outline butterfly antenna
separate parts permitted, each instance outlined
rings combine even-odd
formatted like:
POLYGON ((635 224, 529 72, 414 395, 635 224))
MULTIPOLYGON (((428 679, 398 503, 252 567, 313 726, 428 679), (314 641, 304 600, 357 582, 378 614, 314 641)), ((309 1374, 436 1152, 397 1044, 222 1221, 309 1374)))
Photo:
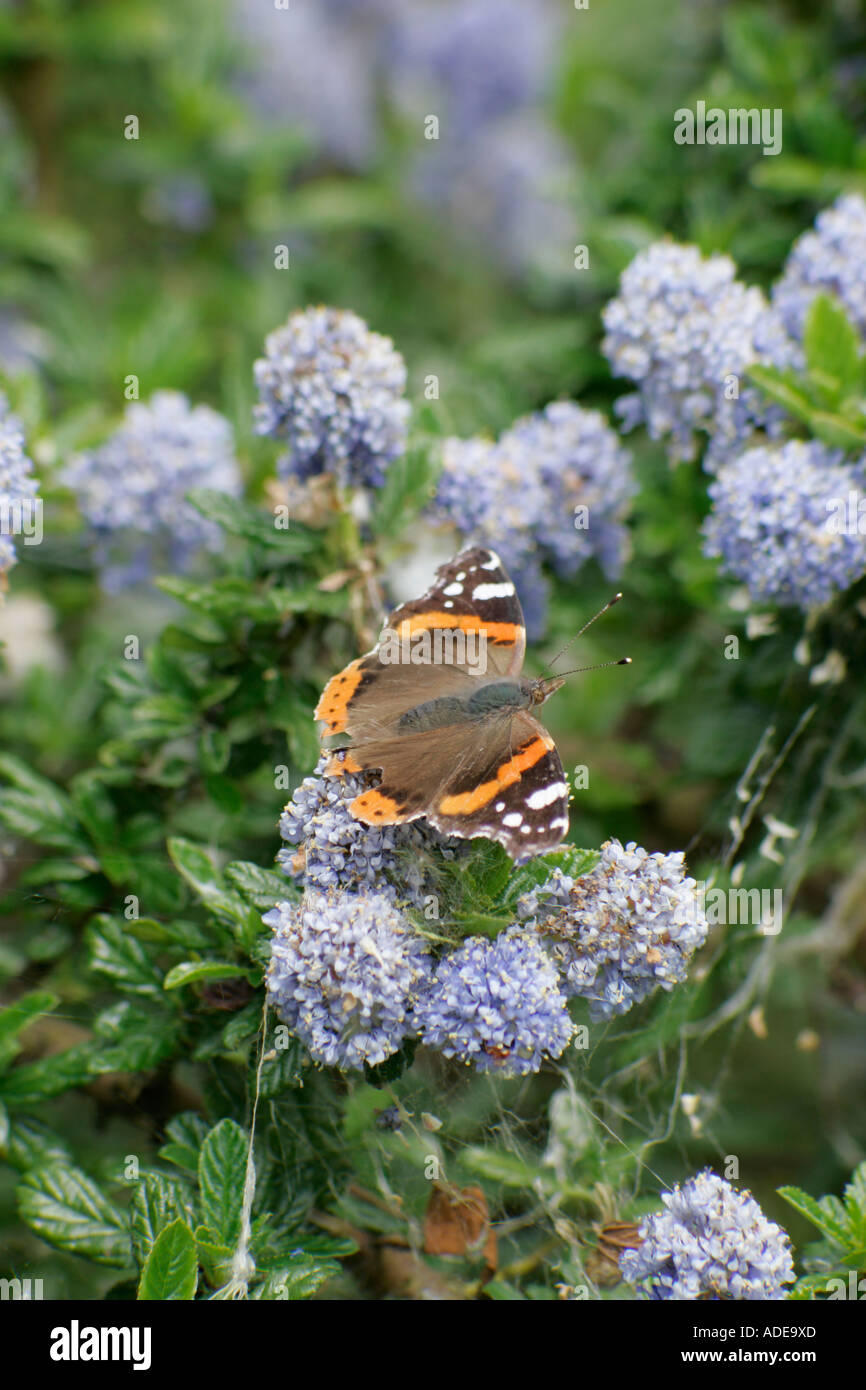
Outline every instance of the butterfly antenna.
MULTIPOLYGON (((554 664, 574 642, 578 640, 595 621, 622 599, 623 593, 617 593, 592 616, 566 644, 552 660, 545 669, 551 669, 554 664)), ((625 658, 619 661, 604 663, 604 665, 619 664, 628 664, 631 659, 625 658)), ((597 668, 578 668, 584 670, 597 668)))
POLYGON ((574 674, 602 669, 616 665, 627 665, 632 664, 632 657, 624 657, 617 659, 611 660, 579 668, 574 668, 563 673, 557 673, 558 676, 564 677, 574 674))

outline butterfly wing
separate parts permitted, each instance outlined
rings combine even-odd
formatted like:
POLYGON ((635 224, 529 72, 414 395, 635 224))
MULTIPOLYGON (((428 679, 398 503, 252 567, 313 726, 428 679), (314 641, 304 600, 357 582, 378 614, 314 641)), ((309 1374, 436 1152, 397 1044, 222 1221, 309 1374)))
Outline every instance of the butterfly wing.
POLYGON ((387 630, 401 643, 414 643, 420 634, 461 633, 483 639, 484 663, 384 661, 384 640, 329 681, 315 711, 328 735, 347 734, 350 746, 332 758, 325 771, 331 775, 379 770, 380 782, 355 798, 349 808, 356 819, 371 825, 397 824, 424 816, 439 832, 464 838, 495 838, 516 860, 558 845, 568 827, 567 787, 554 741, 526 708, 498 708, 477 717, 467 717, 466 697, 479 689, 479 682, 519 678, 525 650, 525 631, 519 599, 499 557, 491 550, 472 546, 438 569, 435 582, 423 597, 400 606, 389 618, 387 630))
MULTIPOLYGON (((459 695, 472 690, 480 677, 495 679, 520 674, 525 651, 525 631, 521 607, 514 588, 496 552, 474 546, 439 568, 434 582, 423 597, 400 606, 389 618, 386 630, 399 643, 418 649, 418 635, 463 634, 465 651, 470 642, 482 659, 467 665, 458 660, 417 662, 384 660, 390 649, 381 640, 372 651, 356 659, 329 681, 315 710, 315 718, 324 721, 326 735, 347 734, 352 740, 381 736, 396 725, 402 715, 418 705, 451 693, 459 695)), ((462 646, 455 640, 454 649, 459 655, 462 646)))
POLYGON ((349 808, 355 818, 372 825, 396 824, 423 816, 441 833, 466 838, 484 837, 497 840, 515 860, 556 847, 568 829, 568 790, 558 752, 549 734, 527 710, 485 721, 483 736, 469 723, 455 724, 443 730, 424 731, 396 739, 362 743, 350 749, 344 771, 356 771, 364 767, 381 767, 381 783, 356 797, 349 808))

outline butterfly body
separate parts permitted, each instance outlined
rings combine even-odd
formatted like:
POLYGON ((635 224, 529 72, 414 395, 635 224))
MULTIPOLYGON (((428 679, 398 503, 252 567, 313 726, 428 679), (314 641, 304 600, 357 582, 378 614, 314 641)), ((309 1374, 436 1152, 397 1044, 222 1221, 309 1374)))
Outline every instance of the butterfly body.
POLYGON ((567 785, 553 740, 531 712, 563 684, 561 677, 531 679, 522 675, 526 631, 515 589, 494 551, 471 547, 440 568, 427 594, 397 609, 373 651, 351 663, 328 683, 315 711, 328 736, 340 735, 347 743, 327 765, 326 775, 380 771, 379 785, 355 797, 349 809, 356 819, 372 825, 396 824, 423 817, 444 834, 497 839, 516 860, 557 845, 568 828, 567 785))

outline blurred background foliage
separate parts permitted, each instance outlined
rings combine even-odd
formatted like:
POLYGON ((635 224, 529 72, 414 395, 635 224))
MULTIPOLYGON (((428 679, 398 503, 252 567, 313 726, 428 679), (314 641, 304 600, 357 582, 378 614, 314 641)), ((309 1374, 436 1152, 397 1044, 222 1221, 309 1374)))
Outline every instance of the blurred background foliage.
MULTIPOLYGON (((46 504, 45 543, 25 552, 10 581, 14 599, 44 598, 54 617, 28 615, 7 648, 0 730, 6 750, 71 795, 53 810, 70 843, 40 852, 11 835, 0 968, 17 986, 57 992, 61 1015, 27 1034, 31 1059, 87 1037, 94 1011, 112 1002, 111 976, 87 974, 82 929, 92 910, 116 910, 118 886, 151 894, 149 912, 170 914, 184 901, 164 853, 165 835, 189 835, 229 858, 270 866, 277 844, 273 765, 288 762, 295 782, 316 757, 310 714, 318 682, 355 650, 351 627, 321 632, 341 601, 298 615, 288 642, 277 618, 184 610, 165 593, 110 600, 100 593, 57 468, 72 451, 102 439, 122 412, 124 377, 136 373, 143 397, 168 386, 214 404, 232 420, 251 498, 263 498, 275 449, 251 433, 252 363, 267 332, 308 302, 346 306, 393 339, 409 365, 410 398, 435 433, 496 432, 557 396, 608 410, 619 391, 600 352, 600 312, 634 252, 665 234, 733 255, 745 279, 767 286, 795 238, 842 189, 866 191, 866 22, 859 4, 639 3, 635 0, 532 5, 540 52, 515 78, 508 44, 521 41, 521 5, 506 5, 468 72, 482 107, 455 138, 445 126, 430 168, 413 58, 455 4, 395 6, 379 0, 294 0, 287 16, 266 0, 6 0, 0 6, 0 374, 26 430, 46 504), (784 152, 674 145, 672 111, 695 103, 784 109, 784 152), (46 854, 98 859, 58 894, 38 861, 46 854), (118 655, 127 632, 140 633, 149 658, 131 675, 118 655), (295 52, 276 60, 273 25, 297 23, 295 52), (243 703, 222 713, 233 680, 243 680, 243 703), (273 269, 277 245, 289 247, 290 270, 273 269), (423 399, 428 374, 440 379, 439 400, 423 399), (574 246, 589 247, 589 268, 574 269, 574 246), (131 114, 140 138, 123 138, 131 114)), ((816 769, 836 757, 849 769, 863 762, 866 726, 790 664, 799 620, 782 616, 775 634, 754 643, 698 542, 707 493, 697 468, 670 469, 661 447, 632 439, 639 482, 622 604, 580 644, 580 664, 630 653, 632 669, 578 676, 548 708, 565 766, 591 764, 591 782, 572 808, 572 839, 592 847, 611 834, 656 849, 684 849, 697 878, 716 866, 727 848, 737 782, 771 722, 779 747, 813 697, 822 706, 761 808, 807 828, 786 882, 801 889, 790 931, 803 942, 834 911, 848 926, 819 948, 726 933, 703 977, 594 1040, 585 1093, 626 1148, 573 1113, 570 1134, 580 1188, 635 1181, 630 1151, 652 1138, 651 1166, 668 1181, 732 1153, 768 1212, 801 1240, 810 1228, 774 1195, 781 1182, 834 1192, 864 1152, 866 962, 862 891, 849 888, 863 854, 862 781, 822 779, 816 769), (682 1090, 700 1097, 699 1125, 678 1108, 682 1090), (741 634, 742 659, 723 659, 726 634, 741 634), (723 1011, 741 989, 743 1008, 723 1011)), ((533 1225, 514 1193, 530 1191, 554 1075, 493 1089, 483 1077, 457 1087, 429 1062, 399 1082, 414 1111, 448 1112, 458 1181, 483 1181, 492 1207, 513 1221, 511 1261, 525 1253, 533 1225)), ((382 1093, 319 1076, 308 1084, 303 1118, 294 1092, 272 1102, 284 1125, 303 1128, 309 1152, 295 1159, 300 1187, 323 1205, 340 1189, 343 1219, 377 1232, 373 1209, 346 1188, 374 1189, 381 1167, 417 1214, 426 1188, 412 1144, 371 1124, 382 1093)), ((191 1062, 135 1086, 82 1085, 38 1108, 91 1171, 111 1171, 118 1153, 153 1143, 175 1111, 197 1107, 202 1082, 191 1062)), ((36 1240, 14 1217, 13 1181, 3 1181, 9 1259, 71 1294, 97 1293, 112 1281, 36 1240)), ((558 583, 540 667, 609 594, 609 583, 587 568, 576 585, 558 583)), ((252 522, 227 563, 253 591, 269 573, 252 522)), ((310 587, 341 562, 337 538, 310 560, 310 587)), ((775 867, 755 853, 749 885, 776 885, 775 867)), ((392 562, 409 544, 387 535, 378 558, 392 562)))

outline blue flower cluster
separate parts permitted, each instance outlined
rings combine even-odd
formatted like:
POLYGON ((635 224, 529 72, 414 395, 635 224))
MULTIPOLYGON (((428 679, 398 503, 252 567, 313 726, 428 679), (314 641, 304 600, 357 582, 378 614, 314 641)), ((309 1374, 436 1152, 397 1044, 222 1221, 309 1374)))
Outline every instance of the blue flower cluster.
POLYGON ((404 398, 407 367, 389 338, 369 330, 357 314, 328 307, 317 307, 293 313, 285 324, 266 337, 266 356, 255 362, 254 373, 260 399, 254 410, 256 432, 287 441, 288 449, 279 466, 282 474, 303 479, 330 471, 345 485, 377 487, 384 483, 388 466, 405 448, 410 407, 404 398))
POLYGON ((405 6, 388 42, 387 78, 394 100, 417 135, 417 153, 409 171, 412 191, 449 222, 459 235, 467 234, 494 252, 503 268, 516 276, 537 274, 561 278, 571 272, 575 225, 568 205, 572 179, 568 156, 558 135, 540 114, 540 105, 552 76, 559 21, 553 8, 536 0, 452 0, 448 3, 405 6), (421 138, 428 115, 435 114, 440 125, 435 138, 421 138))
POLYGON ((517 588, 531 640, 544 631, 547 596, 541 565, 546 559, 560 576, 569 578, 593 555, 611 577, 618 572, 626 555, 627 535, 622 518, 635 487, 630 468, 630 457, 602 415, 569 402, 554 402, 538 413, 519 420, 495 442, 481 438, 445 440, 442 453, 442 468, 431 514, 452 522, 465 539, 495 546, 517 588))
POLYGON ((148 403, 130 403, 121 426, 102 447, 75 457, 63 473, 63 481, 76 493, 78 505, 93 534, 96 560, 105 590, 115 592, 146 581, 162 565, 174 571, 187 569, 202 549, 220 544, 220 529, 200 515, 184 498, 192 488, 207 488, 235 496, 241 492, 241 477, 235 456, 232 429, 224 417, 206 405, 192 406, 182 393, 166 390, 155 393, 148 403))
POLYGON ((372 783, 362 775, 324 776, 324 769, 331 755, 322 756, 313 774, 302 781, 284 810, 280 822, 280 833, 289 848, 283 848, 276 856, 285 873, 308 887, 323 890, 334 888, 352 892, 373 887, 393 900, 399 899, 417 906, 423 904, 425 882, 424 861, 433 844, 452 855, 448 841, 426 826, 414 823, 380 827, 367 825, 351 816, 348 805, 372 783))
POLYGON ((708 490, 714 505, 704 525, 706 554, 721 558, 723 570, 747 586, 753 600, 793 606, 806 610, 827 602, 866 573, 866 540, 856 526, 859 504, 864 498, 862 470, 843 464, 843 455, 817 442, 792 440, 779 447, 753 447, 723 466, 708 490), (853 511, 855 525, 845 524, 845 511, 853 511))
POLYGON ((707 1169, 685 1183, 662 1195, 665 1210, 649 1216, 640 1227, 641 1245, 622 1252, 619 1265, 626 1280, 639 1285, 644 1296, 653 1300, 729 1299, 754 1301, 786 1299, 785 1286, 795 1279, 788 1236, 780 1226, 768 1220, 748 1190, 739 1191, 707 1169))
POLYGON ((362 775, 324 776, 325 754, 314 772, 296 789, 279 825, 287 846, 277 856, 285 872, 306 888, 302 906, 281 903, 263 919, 277 930, 269 991, 280 1016, 304 1041, 317 1059, 346 1068, 383 1060, 409 1036, 416 1036, 451 1057, 506 1075, 538 1070, 545 1056, 558 1056, 571 1036, 572 1026, 555 967, 532 934, 518 928, 495 939, 470 939, 444 956, 434 971, 430 956, 416 975, 398 968, 399 992, 387 991, 381 1011, 376 1003, 383 986, 381 959, 401 961, 400 951, 408 951, 414 969, 427 945, 402 914, 402 907, 423 908, 431 886, 427 868, 432 850, 449 858, 466 850, 465 842, 451 842, 424 825, 369 827, 353 819, 348 808, 352 798, 371 784, 362 775), (364 1003, 362 1031, 344 1037, 338 1028, 342 1010, 353 1011, 329 992, 348 960, 346 991, 364 1003), (401 950, 358 951, 353 944, 358 925, 379 914, 401 950), (329 974, 322 970, 323 955, 336 962, 329 974), (302 999, 307 1007, 304 1013, 290 1001, 302 999))
POLYGON ((814 229, 803 234, 794 244, 783 269, 783 273, 773 290, 772 299, 788 333, 795 339, 801 339, 809 308, 817 293, 828 293, 839 299, 860 334, 866 334, 866 201, 860 194, 848 194, 839 198, 835 204, 818 215, 814 229))
POLYGON ((630 842, 626 847, 614 838, 603 845, 599 863, 588 874, 576 879, 556 868, 548 880, 521 897, 517 913, 527 928, 535 931, 562 972, 567 993, 588 999, 591 1017, 608 1018, 625 1012, 659 986, 666 990, 685 979, 690 958, 707 937, 707 925, 695 880, 686 875, 683 853, 652 854, 630 842))
POLYGON ((743 381, 745 369, 757 362, 788 365, 792 349, 760 290, 744 286, 735 277, 736 268, 730 257, 717 255, 704 259, 696 247, 661 240, 638 254, 622 275, 619 295, 605 307, 603 348, 615 374, 637 382, 639 390, 616 403, 626 430, 643 423, 652 439, 670 438, 669 450, 672 461, 695 458, 700 432, 714 436, 717 455, 727 452, 756 427, 771 428, 779 412, 765 414, 756 391, 743 381))
POLYGON ((281 833, 288 846, 278 856, 285 872, 306 889, 301 906, 281 902, 264 920, 276 928, 281 954, 269 989, 280 1016, 304 1039, 317 1059, 345 1067, 384 1059, 410 1036, 479 1070, 512 1076, 537 1071, 545 1059, 559 1057, 574 1034, 567 999, 576 994, 588 999, 593 1018, 623 1013, 657 986, 668 989, 685 978, 688 962, 708 932, 694 880, 685 875, 682 854, 652 855, 632 844, 606 843, 597 868, 577 880, 556 867, 548 880, 521 897, 514 923, 493 939, 474 937, 446 950, 436 964, 429 953, 418 976, 400 975, 399 1005, 389 993, 384 1014, 376 1011, 377 992, 382 988, 381 958, 395 959, 394 952, 343 952, 343 935, 379 913, 414 963, 428 949, 422 929, 416 930, 402 912, 424 909, 433 881, 429 871, 433 851, 451 858, 466 850, 422 825, 367 827, 352 818, 348 803, 371 783, 361 776, 324 777, 325 755, 313 774, 297 788, 281 819, 281 833), (334 1023, 353 1008, 330 993, 345 958, 351 965, 351 996, 364 1001, 363 1057, 351 1035, 344 1038, 334 1023), (389 1029, 370 1038, 370 1019, 387 1019, 389 1029), (338 962, 328 973, 322 969, 322 953, 338 962), (303 998, 308 1010, 304 1014, 289 1003, 303 998))
POLYGON ((280 1018, 303 1041, 316 1061, 346 1069, 379 1064, 396 1051, 413 1028, 411 1011, 431 967, 424 941, 386 897, 372 892, 348 893, 333 890, 310 890, 300 904, 281 902, 262 918, 274 931, 267 981, 270 999, 280 1018))
POLYGON ((424 1041, 449 1056, 474 1065, 477 1071, 520 1074, 538 1071, 545 1056, 559 1057, 569 1042, 574 1030, 555 967, 533 936, 516 928, 501 934, 494 939, 470 938, 440 962, 432 982, 417 1010, 417 1026, 424 1041))
POLYGON ((332 0, 278 10, 257 0, 235 0, 235 23, 248 59, 237 81, 252 106, 269 120, 291 121, 308 140, 312 153, 322 153, 353 169, 370 168, 382 148, 384 110, 395 111, 410 145, 405 174, 409 193, 435 210, 437 219, 459 237, 474 237, 512 275, 570 276, 575 222, 570 205, 573 180, 567 146, 541 114, 542 101, 553 80, 561 19, 552 0, 419 0, 408 6, 397 0, 332 0), (430 115, 439 123, 435 132, 429 129, 430 115))
POLYGON ((23 430, 16 416, 10 412, 6 398, 0 392, 0 584, 5 585, 8 573, 17 561, 13 536, 21 531, 34 532, 38 485, 32 473, 33 465, 26 453, 23 430))

